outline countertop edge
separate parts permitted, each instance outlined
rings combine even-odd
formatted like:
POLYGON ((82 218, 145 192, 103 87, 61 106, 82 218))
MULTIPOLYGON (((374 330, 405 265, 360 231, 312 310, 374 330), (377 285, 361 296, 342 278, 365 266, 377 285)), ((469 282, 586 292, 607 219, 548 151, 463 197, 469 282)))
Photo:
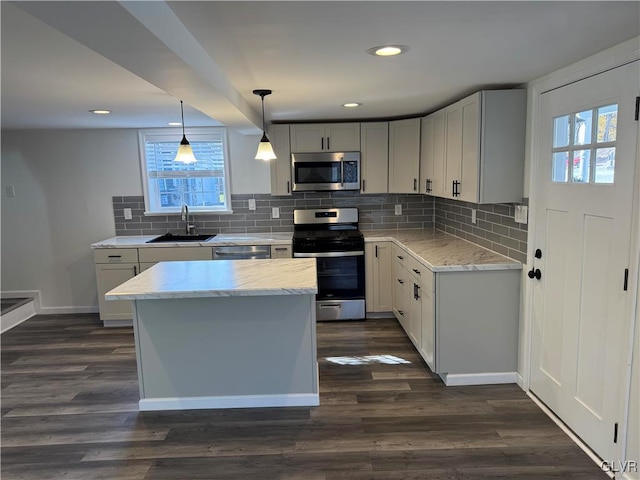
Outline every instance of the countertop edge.
MULTIPOLYGON (((380 242, 392 242, 396 245, 405 249, 433 272, 453 272, 476 271, 515 270, 521 270, 523 267, 522 263, 486 248, 445 232, 439 232, 442 234, 463 242, 467 243, 477 249, 487 251, 499 257, 504 258, 504 262, 489 263, 483 264, 464 264, 442 265, 434 265, 426 259, 412 250, 411 248, 397 239, 391 234, 384 233, 384 236, 367 237, 368 232, 364 232, 364 239, 365 243, 380 242)), ((421 231, 416 229, 416 233, 421 231)))
POLYGON ((207 298, 224 298, 241 297, 274 296, 313 295, 317 294, 317 288, 302 288, 300 289, 290 289, 286 290, 280 289, 238 290, 212 290, 192 291, 140 294, 105 294, 105 300, 153 300, 176 299, 207 298))
MULTIPOLYGON (((90 248, 94 250, 99 249, 140 248, 157 248, 197 246, 206 247, 244 245, 291 245, 292 239, 265 238, 259 237, 249 238, 240 240, 236 239, 224 238, 225 235, 234 235, 232 234, 218 234, 213 239, 206 241, 184 242, 169 242, 147 243, 147 241, 158 237, 160 235, 136 236, 119 236, 113 237, 91 244, 90 248)), ((292 233, 282 232, 282 235, 292 235, 292 233)), ((250 237, 251 233, 241 236, 250 237)))

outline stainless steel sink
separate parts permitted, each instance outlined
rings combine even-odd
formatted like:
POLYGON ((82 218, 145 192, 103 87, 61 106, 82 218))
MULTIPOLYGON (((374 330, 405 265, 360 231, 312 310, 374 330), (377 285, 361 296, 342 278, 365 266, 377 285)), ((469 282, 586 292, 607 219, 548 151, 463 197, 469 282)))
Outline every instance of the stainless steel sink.
POLYGON ((146 243, 188 242, 204 242, 209 240, 215 237, 215 234, 188 235, 179 235, 168 233, 163 235, 147 241, 146 243))

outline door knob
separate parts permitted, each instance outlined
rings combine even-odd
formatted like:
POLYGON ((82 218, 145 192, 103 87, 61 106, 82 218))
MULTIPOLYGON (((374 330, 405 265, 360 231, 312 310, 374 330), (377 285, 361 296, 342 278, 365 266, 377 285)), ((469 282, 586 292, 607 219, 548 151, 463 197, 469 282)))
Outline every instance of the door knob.
POLYGON ((533 267, 528 273, 528 277, 531 279, 535 278, 538 280, 542 279, 541 278, 541 273, 540 269, 535 269, 534 271, 533 267))

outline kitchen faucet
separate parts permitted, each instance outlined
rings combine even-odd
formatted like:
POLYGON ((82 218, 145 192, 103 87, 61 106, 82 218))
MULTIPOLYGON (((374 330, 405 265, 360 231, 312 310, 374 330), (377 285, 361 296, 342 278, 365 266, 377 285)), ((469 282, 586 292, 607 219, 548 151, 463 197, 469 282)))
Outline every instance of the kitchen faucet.
POLYGON ((195 224, 189 224, 189 210, 187 205, 183 204, 181 208, 181 217, 182 221, 185 221, 185 229, 186 235, 194 235, 195 233, 195 224))

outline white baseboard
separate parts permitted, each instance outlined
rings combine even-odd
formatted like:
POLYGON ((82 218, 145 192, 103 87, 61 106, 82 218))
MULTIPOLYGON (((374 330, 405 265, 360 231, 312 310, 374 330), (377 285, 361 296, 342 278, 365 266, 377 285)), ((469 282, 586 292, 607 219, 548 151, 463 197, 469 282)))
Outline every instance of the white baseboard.
POLYGON ((36 315, 35 303, 33 301, 12 310, 0 317, 0 333, 4 333, 9 330, 22 323, 28 319, 36 315))
POLYGON ((68 314, 77 314, 98 313, 99 311, 98 306, 80 306, 78 307, 66 306, 64 307, 41 307, 39 313, 43 315, 68 314))
POLYGON ((440 375, 446 386, 480 385, 501 384, 517 383, 518 379, 518 376, 517 372, 498 372, 494 373, 459 374, 449 374, 445 373, 440 375))
POLYGON ((140 411, 177 410, 204 409, 241 408, 268 407, 319 406, 319 394, 313 394, 293 394, 259 395, 219 396, 154 398, 140 399, 139 406, 140 411))

